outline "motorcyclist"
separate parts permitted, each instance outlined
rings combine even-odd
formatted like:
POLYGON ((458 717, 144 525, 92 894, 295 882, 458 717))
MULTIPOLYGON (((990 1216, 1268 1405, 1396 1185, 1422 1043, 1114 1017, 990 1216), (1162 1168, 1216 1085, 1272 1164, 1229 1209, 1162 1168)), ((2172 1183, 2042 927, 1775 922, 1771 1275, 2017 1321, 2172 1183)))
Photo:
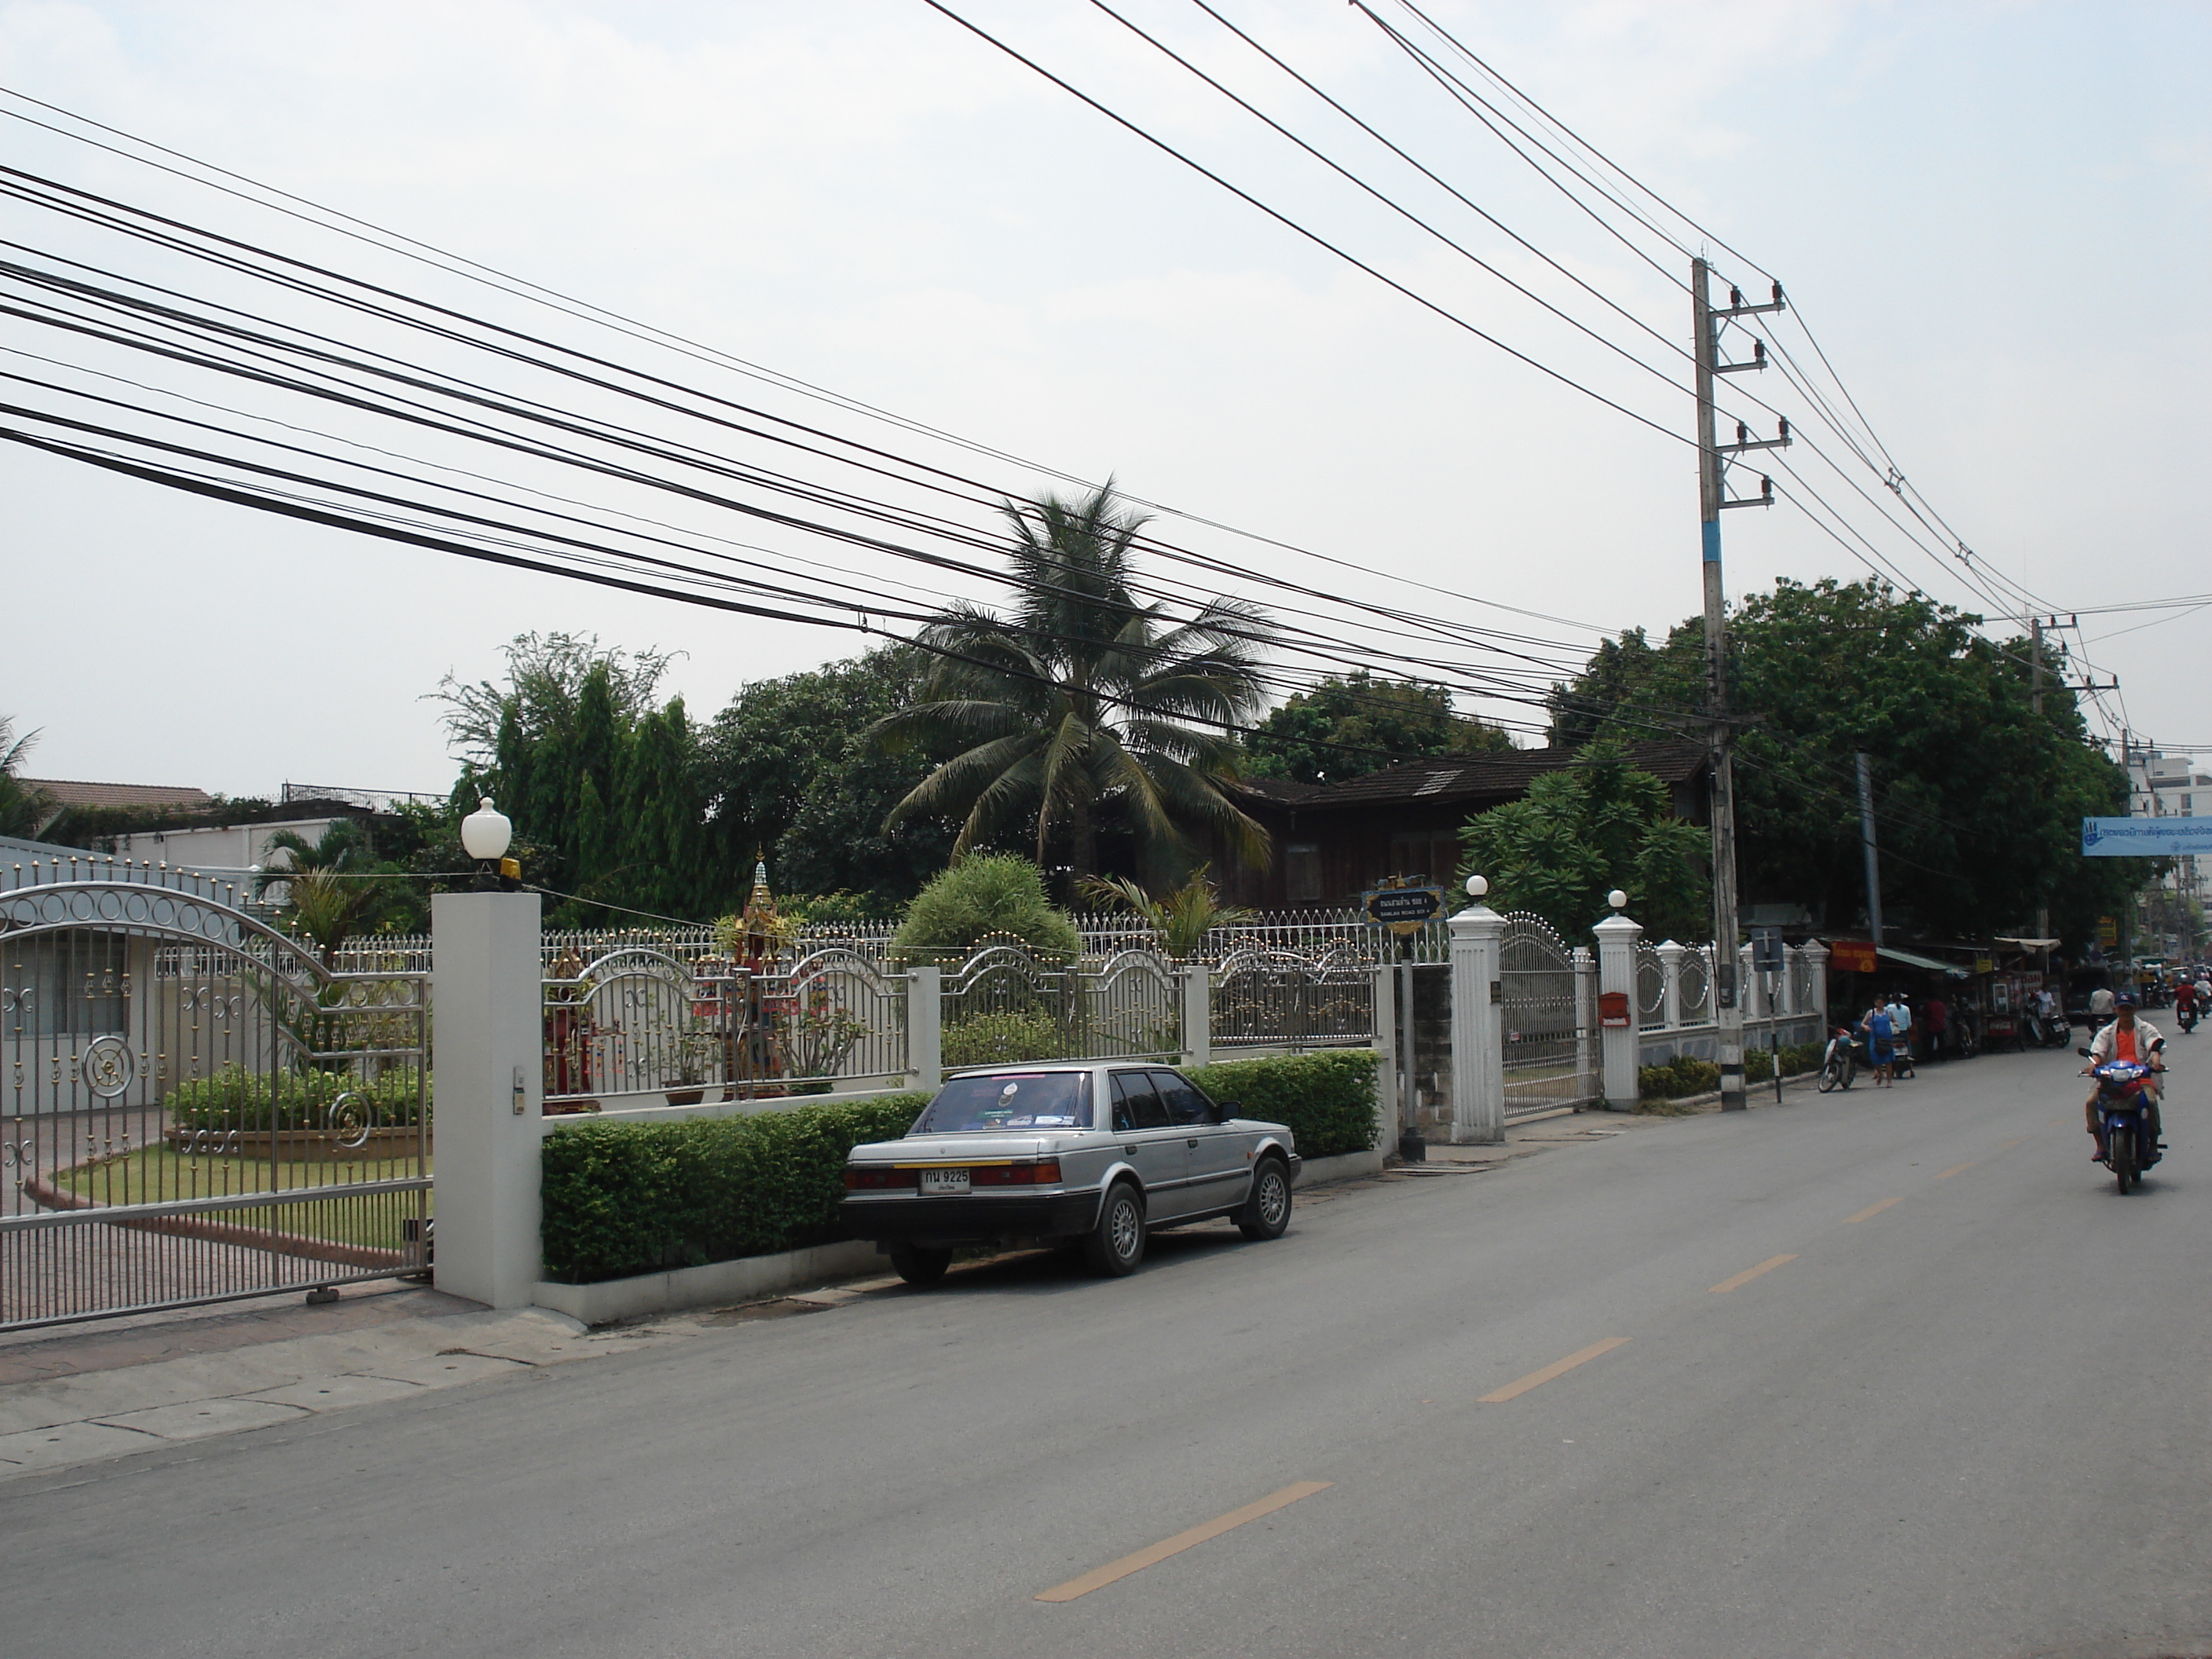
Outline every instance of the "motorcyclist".
MULTIPOLYGON (((2147 1065, 2154 1075, 2142 1089, 2153 1163, 2162 1143, 2160 1089, 2154 1076, 2166 1070, 2160 1048, 2164 1040, 2153 1026, 2137 1017, 2136 994, 2124 990, 2116 994, 2114 1020, 2097 1031, 2089 1046, 2087 1063, 2081 1074, 2089 1076, 2098 1066, 2115 1059, 2147 1065)), ((2108 1155, 2097 1119, 2096 1108, 2100 1085, 2093 1080, 2085 1107, 2085 1121, 2096 1146, 2092 1161, 2104 1162, 2108 1155)))
POLYGON ((2185 976, 2178 981, 2174 992, 2174 1006, 2185 1035, 2190 1034, 2199 1012, 2196 984, 2185 976))

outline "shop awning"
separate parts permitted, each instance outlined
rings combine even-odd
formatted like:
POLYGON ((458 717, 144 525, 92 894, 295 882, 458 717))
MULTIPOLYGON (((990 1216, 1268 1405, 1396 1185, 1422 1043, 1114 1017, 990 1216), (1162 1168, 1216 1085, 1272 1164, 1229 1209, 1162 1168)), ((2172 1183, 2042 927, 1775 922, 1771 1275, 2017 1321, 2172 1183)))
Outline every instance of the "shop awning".
POLYGON ((2055 949, 2058 947, 2062 941, 2057 939, 2018 938, 2007 936, 1996 936, 1995 943, 2014 945, 2026 950, 2039 951, 2055 949))
POLYGON ((1879 957, 1888 960, 1961 980, 1972 977, 1969 970, 1954 964, 1887 945, 1878 947, 1879 957))

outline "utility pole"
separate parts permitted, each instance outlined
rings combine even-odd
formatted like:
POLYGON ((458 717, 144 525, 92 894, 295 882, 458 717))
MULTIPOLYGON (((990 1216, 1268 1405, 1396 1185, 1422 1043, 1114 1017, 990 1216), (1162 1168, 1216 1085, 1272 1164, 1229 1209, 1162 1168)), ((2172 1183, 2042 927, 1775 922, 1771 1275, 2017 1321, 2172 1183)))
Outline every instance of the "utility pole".
POLYGON ((1860 812, 1864 872, 1870 936, 1878 950, 1883 940, 1883 923, 1869 757, 1864 750, 1855 754, 1860 812))
POLYGON ((1714 386, 1719 375, 1765 368, 1765 342, 1755 341, 1753 358, 1726 365, 1717 360, 1717 325, 1730 319, 1784 309, 1780 284, 1773 285, 1771 303, 1749 306, 1740 290, 1731 289, 1729 306, 1717 309, 1709 305, 1708 264, 1699 257, 1692 264, 1704 604, 1707 675, 1713 880, 1713 981, 1723 1110, 1747 1109, 1743 1065, 1743 1013, 1737 972, 1738 897, 1730 726, 1729 722, 1725 619, 1719 514, 1728 507, 1772 505, 1772 479, 1763 478, 1760 497, 1731 501, 1724 496, 1723 456, 1789 445, 1791 437, 1785 419, 1776 439, 1754 441, 1740 423, 1735 444, 1717 442, 1714 386))
MULTIPOLYGON (((2031 621, 2032 689, 2031 703, 2039 739, 2042 729, 2044 668, 2044 621, 2039 615, 2031 621)), ((2036 936, 2039 939, 2049 938, 2049 913, 2047 902, 2039 899, 2035 918, 2036 936)), ((2048 947, 2044 947, 2045 969, 2048 971, 2048 947)))

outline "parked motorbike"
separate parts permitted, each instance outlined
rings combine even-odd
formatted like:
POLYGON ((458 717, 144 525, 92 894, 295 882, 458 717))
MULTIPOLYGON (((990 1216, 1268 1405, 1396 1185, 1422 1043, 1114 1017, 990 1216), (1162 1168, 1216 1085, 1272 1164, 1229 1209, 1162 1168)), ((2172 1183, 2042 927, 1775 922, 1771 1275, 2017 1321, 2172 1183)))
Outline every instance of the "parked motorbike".
MULTIPOLYGON (((2113 1060, 2094 1067, 2092 1073, 2099 1085, 2094 1110, 2106 1151, 2105 1164, 2114 1174, 2118 1192, 2123 1194, 2141 1183, 2142 1172, 2159 1161, 2160 1149, 2149 1130, 2148 1095, 2154 1073, 2148 1063, 2113 1060)), ((2084 1058, 2091 1057, 2089 1048, 2076 1050, 2084 1058)), ((2162 1041, 2153 1043, 2153 1053, 2162 1048, 2162 1041)))
POLYGON ((2031 1014, 2023 1022, 2027 1041, 2038 1048, 2061 1048, 2072 1047, 2071 1025, 2061 1019, 2031 1014))
POLYGON ((1822 1064, 1816 1083, 1817 1091, 1824 1094, 1839 1089, 1849 1090, 1862 1063, 1862 1054, 1856 1045, 1853 1033, 1849 1027, 1835 1027, 1825 1048, 1822 1064))

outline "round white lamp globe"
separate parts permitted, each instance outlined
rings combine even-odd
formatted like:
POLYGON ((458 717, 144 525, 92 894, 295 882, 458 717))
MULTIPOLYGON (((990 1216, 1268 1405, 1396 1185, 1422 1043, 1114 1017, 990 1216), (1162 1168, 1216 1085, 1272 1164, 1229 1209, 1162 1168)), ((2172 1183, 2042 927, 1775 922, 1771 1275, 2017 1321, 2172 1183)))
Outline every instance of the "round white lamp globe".
POLYGON ((497 811, 490 797, 481 798, 478 810, 465 817, 459 828, 463 848, 470 858, 483 862, 496 860, 505 855, 512 842, 512 827, 509 820, 497 811))
POLYGON ((1628 896, 1623 890, 1614 889, 1607 894, 1607 902, 1613 909, 1618 911, 1624 910, 1628 902, 1628 896))
POLYGON ((1478 901, 1484 897, 1489 889, 1489 883, 1485 876, 1474 873, 1468 878, 1465 885, 1470 897, 1478 901))

